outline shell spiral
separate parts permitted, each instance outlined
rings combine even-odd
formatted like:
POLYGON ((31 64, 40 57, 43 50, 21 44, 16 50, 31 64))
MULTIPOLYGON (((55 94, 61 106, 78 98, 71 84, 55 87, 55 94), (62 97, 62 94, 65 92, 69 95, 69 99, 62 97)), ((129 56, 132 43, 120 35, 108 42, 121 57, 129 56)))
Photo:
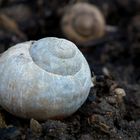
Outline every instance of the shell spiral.
POLYGON ((97 39, 103 36, 105 32, 105 20, 101 12, 96 6, 83 2, 79 2, 69 7, 64 14, 62 18, 61 25, 63 33, 67 36, 66 37, 75 42, 79 44, 83 43, 84 42, 92 40, 97 39))
POLYGON ((68 116, 75 112, 85 101, 89 93, 91 86, 92 86, 90 69, 86 60, 82 54, 74 44, 68 40, 55 38, 53 37, 49 37, 35 41, 31 41, 23 43, 18 44, 10 48, 4 53, 2 55, 0 59, 0 105, 4 108, 9 112, 17 116, 24 118, 34 118, 38 120, 45 120, 49 118, 63 118, 68 116))

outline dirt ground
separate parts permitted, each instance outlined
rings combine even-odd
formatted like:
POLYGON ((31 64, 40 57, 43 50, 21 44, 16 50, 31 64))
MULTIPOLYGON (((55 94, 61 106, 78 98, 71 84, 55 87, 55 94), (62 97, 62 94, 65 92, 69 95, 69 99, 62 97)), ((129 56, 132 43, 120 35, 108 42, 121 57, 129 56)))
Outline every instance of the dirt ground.
MULTIPOLYGON (((90 93, 86 101, 80 109, 73 115, 63 120, 48 120, 44 122, 39 122, 33 119, 29 120, 25 120, 14 116, 5 111, 4 109, 0 108, 0 140, 110 140, 140 140, 140 4, 139 0, 94 0, 89 0, 88 3, 96 5, 103 13, 107 24, 117 28, 114 32, 106 34, 101 38, 85 44, 77 45, 86 58, 94 75, 93 79, 95 87, 91 89, 90 93)), ((52 0, 45 1, 45 0, 0 0, 0 54, 14 44, 28 40, 36 40, 44 37, 51 36, 66 38, 61 30, 60 23, 65 7, 81 0, 62 0, 58 1, 52 0)))

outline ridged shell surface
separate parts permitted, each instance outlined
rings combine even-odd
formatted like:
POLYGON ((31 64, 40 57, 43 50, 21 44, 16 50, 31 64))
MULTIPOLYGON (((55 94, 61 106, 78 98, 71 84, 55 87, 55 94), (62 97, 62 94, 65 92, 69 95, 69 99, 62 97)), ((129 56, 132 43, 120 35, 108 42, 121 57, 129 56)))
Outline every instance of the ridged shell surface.
POLYGON ((91 86, 92 86, 90 69, 86 60, 82 54, 79 50, 73 43, 69 41, 64 39, 60 39, 52 37, 48 37, 37 41, 31 41, 23 43, 18 44, 8 49, 0 58, 0 105, 4 108, 9 112, 17 116, 24 118, 33 118, 39 120, 45 120, 49 118, 63 118, 68 116, 75 112, 85 101, 89 93, 91 86))

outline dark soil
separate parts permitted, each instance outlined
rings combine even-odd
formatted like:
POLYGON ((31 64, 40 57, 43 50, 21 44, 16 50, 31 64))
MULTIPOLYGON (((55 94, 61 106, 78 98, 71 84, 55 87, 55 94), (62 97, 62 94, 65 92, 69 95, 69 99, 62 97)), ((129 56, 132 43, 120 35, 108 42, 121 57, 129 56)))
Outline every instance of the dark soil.
MULTIPOLYGON (((79 48, 83 53, 89 63, 92 72, 94 72, 94 76, 93 80, 95 84, 95 87, 91 89, 89 96, 83 106, 73 115, 63 120, 48 120, 44 122, 38 122, 34 119, 26 120, 13 116, 1 108, 0 113, 0 140, 75 140, 109 140, 107 139, 116 140, 140 140, 140 4, 139 0, 113 0, 115 1, 107 0, 96 1, 90 0, 88 2, 96 5, 103 11, 107 24, 115 26, 118 30, 112 33, 107 34, 103 38, 80 45, 77 44, 79 48), (120 94, 118 89, 122 91, 120 94)), ((70 0, 62 0, 58 1, 52 0, 45 1, 45 0, 0 0, 0 15, 8 16, 7 22, 2 18, 0 16, 0 52, 3 52, 14 44, 28 40, 35 40, 49 36, 61 37, 66 38, 61 31, 60 22, 65 7, 76 2, 76 0, 68 1, 70 0)))

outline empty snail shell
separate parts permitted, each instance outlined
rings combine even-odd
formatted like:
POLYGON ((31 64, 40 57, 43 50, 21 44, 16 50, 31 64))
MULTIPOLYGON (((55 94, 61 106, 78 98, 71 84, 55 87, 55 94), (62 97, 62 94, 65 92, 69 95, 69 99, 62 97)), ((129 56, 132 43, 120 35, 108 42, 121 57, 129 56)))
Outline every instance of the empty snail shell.
POLYGON ((68 40, 55 38, 53 37, 49 37, 35 41, 30 41, 18 44, 10 48, 5 52, 4 52, 0 58, 0 105, 9 112, 17 116, 24 118, 33 118, 39 120, 45 120, 49 118, 55 119, 59 118, 63 118, 68 116, 75 112, 85 101, 89 93, 91 86, 93 85, 91 81, 91 75, 89 66, 86 60, 82 54, 74 44, 68 40))
POLYGON ((79 44, 83 43, 84 42, 99 38, 103 36, 105 32, 105 21, 103 16, 100 11, 97 7, 87 3, 81 2, 81 3, 79 2, 68 8, 67 9, 62 18, 61 25, 62 30, 64 34, 65 34, 67 38, 79 44))

